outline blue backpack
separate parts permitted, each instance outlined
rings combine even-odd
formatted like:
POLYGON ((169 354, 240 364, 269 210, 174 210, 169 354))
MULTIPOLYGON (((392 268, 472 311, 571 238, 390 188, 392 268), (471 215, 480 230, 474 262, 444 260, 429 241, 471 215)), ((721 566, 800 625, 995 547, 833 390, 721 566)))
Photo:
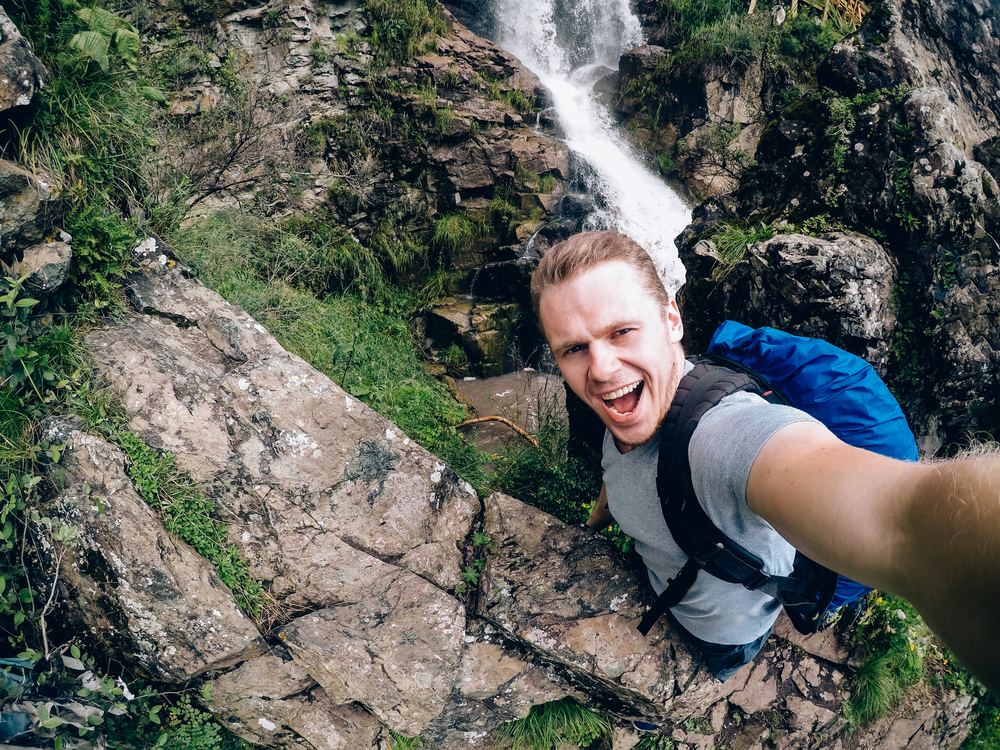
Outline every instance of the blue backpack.
POLYGON ((821 628, 826 613, 863 596, 870 588, 843 577, 797 553, 791 576, 776 576, 765 573, 761 559, 728 537, 710 520, 695 495, 690 478, 688 443, 702 416, 727 395, 740 391, 755 392, 771 402, 791 405, 815 417, 847 444, 902 460, 917 461, 916 441, 895 398, 867 362, 822 340, 799 337, 771 328, 754 329, 728 320, 715 331, 705 355, 688 358, 695 366, 682 380, 661 428, 657 486, 665 518, 674 540, 689 559, 641 621, 638 629, 644 636, 664 612, 682 600, 700 569, 720 579, 766 593, 780 602, 797 630, 808 635, 821 628))

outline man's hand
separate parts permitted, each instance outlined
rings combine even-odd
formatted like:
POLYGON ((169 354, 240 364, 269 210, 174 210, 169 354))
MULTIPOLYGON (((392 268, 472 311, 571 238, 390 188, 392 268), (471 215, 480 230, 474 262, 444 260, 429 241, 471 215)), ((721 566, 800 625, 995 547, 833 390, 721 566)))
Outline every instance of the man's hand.
POLYGON ((603 485, 597 502, 591 512, 590 516, 586 522, 587 526, 599 531, 605 528, 612 523, 614 519, 608 507, 606 486, 603 485))

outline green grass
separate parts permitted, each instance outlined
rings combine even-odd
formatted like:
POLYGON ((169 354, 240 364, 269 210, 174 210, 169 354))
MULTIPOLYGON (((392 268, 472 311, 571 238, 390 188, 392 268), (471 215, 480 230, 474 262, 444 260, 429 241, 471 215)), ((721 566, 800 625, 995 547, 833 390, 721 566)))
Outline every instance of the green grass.
POLYGON ((432 245, 441 251, 445 259, 451 258, 468 248, 475 239, 479 232, 475 224, 464 214, 447 214, 436 222, 432 241, 432 245))
POLYGON ((232 592, 243 610, 258 619, 263 612, 266 602, 261 584, 250 576, 238 554, 238 548, 227 544, 225 525, 212 518, 215 507, 214 502, 181 477, 171 454, 160 454, 147 446, 134 433, 123 431, 116 436, 116 441, 129 457, 128 472, 139 494, 161 517, 167 530, 187 542, 200 554, 214 565, 222 580, 232 592))
POLYGON ((371 41, 377 52, 377 67, 404 64, 420 53, 436 50, 436 39, 446 33, 445 21, 438 15, 437 4, 432 0, 365 0, 365 5, 372 27, 371 41))
MULTIPOLYGON (((458 434, 454 425, 466 418, 466 408, 451 399, 443 385, 424 372, 415 343, 405 322, 406 310, 415 310, 422 304, 416 295, 398 290, 385 308, 350 293, 328 295, 319 300, 309 289, 310 273, 296 273, 294 262, 275 248, 299 242, 282 230, 277 223, 229 211, 208 218, 168 238, 184 261, 193 267, 201 281, 231 302, 242 307, 270 331, 285 349, 300 356, 397 425, 412 438, 445 460, 479 491, 485 487, 481 454, 458 434)), ((305 262, 313 257, 303 248, 305 262)))
POLYGON ((867 609, 853 634, 853 643, 864 650, 863 662, 851 679, 851 697, 843 706, 845 716, 855 729, 887 714, 898 706, 908 694, 909 689, 922 680, 924 671, 924 657, 937 651, 931 640, 931 633, 912 606, 904 600, 889 595, 881 596, 875 591, 869 596, 867 609))
POLYGON ((611 726, 608 720, 587 708, 574 698, 570 697, 532 707, 525 718, 502 725, 495 734, 494 741, 495 747, 517 750, 554 750, 560 743, 567 742, 581 748, 589 748, 595 741, 611 739, 611 726))
POLYGON ((567 457, 568 427, 562 420, 550 416, 544 419, 536 435, 539 444, 537 448, 520 442, 512 443, 498 458, 491 483, 493 487, 551 514, 568 524, 578 524, 587 520, 591 503, 597 498, 601 488, 601 479, 579 459, 567 457))
POLYGON ((767 240, 774 236, 774 231, 762 223, 757 228, 747 228, 727 223, 721 223, 711 238, 715 245, 718 256, 718 262, 712 273, 712 281, 719 281, 723 279, 741 262, 745 259, 747 250, 750 245, 767 240))

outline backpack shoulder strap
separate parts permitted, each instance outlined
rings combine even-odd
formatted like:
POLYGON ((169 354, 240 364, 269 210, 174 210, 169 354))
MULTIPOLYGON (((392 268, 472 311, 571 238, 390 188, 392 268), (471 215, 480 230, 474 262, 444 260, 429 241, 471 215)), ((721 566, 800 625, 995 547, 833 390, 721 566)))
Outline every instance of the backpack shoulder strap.
POLYGON ((717 357, 691 357, 694 368, 681 379, 675 396, 661 427, 657 480, 657 488, 666 522, 674 540, 689 559, 641 621, 637 629, 645 636, 660 616, 682 600, 702 568, 712 575, 730 583, 739 583, 751 590, 761 590, 789 607, 815 600, 815 584, 807 580, 769 575, 763 572, 763 561, 723 533, 709 518, 695 495, 691 479, 688 449, 691 437, 705 413, 730 394, 742 391, 757 393, 780 404, 788 401, 750 370, 737 364, 738 371, 728 362, 721 366, 717 357))

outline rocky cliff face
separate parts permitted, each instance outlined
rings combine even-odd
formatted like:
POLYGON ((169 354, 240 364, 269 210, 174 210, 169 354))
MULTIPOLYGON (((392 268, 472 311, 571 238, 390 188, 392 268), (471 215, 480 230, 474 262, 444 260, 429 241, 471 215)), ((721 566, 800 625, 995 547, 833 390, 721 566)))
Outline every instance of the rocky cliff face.
POLYGON ((758 166, 745 175, 732 195, 701 206, 680 243, 690 280, 682 294, 693 346, 704 346, 715 323, 739 309, 748 322, 782 325, 805 334, 824 331, 884 371, 907 412, 926 455, 973 434, 992 434, 1000 423, 996 402, 1000 336, 997 326, 996 292, 1000 221, 994 143, 998 135, 996 92, 1000 82, 993 29, 999 20, 996 7, 964 1, 933 6, 903 1, 891 3, 869 15, 859 32, 836 47, 818 71, 825 92, 803 97, 768 118, 755 149, 758 166), (821 238, 807 241, 788 235, 754 246, 721 284, 711 278, 718 233, 728 225, 752 230, 763 222, 775 233, 804 232, 821 238), (858 241, 827 237, 829 229, 844 229, 873 238, 873 255, 858 263, 858 241), (817 311, 847 305, 870 322, 853 324, 817 311), (842 247, 827 262, 821 247, 831 240, 842 247), (847 296, 882 284, 879 303, 867 295, 847 296), (844 274, 844 263, 855 269, 844 274))
POLYGON ((455 344, 465 349, 474 373, 500 374, 508 365, 508 353, 523 321, 525 277, 516 262, 518 245, 552 212, 568 171, 566 150, 549 129, 534 126, 546 94, 537 80, 508 53, 468 31, 445 10, 442 36, 402 67, 390 66, 359 35, 380 21, 368 18, 360 4, 303 1, 272 6, 245 2, 214 19, 178 15, 172 3, 161 3, 145 30, 157 63, 178 74, 170 100, 172 128, 191 143, 179 158, 176 140, 165 160, 180 161, 179 172, 199 175, 204 208, 253 203, 267 211, 304 216, 306 222, 335 224, 340 232, 384 255, 400 245, 399 276, 417 282, 421 263, 407 264, 406 249, 420 244, 431 249, 423 265, 448 272, 440 307, 429 318, 426 329, 436 351, 455 344), (233 116, 247 125, 234 138, 245 147, 230 161, 220 154, 221 171, 207 168, 201 155, 220 139, 233 116), (477 299, 469 303, 459 299, 476 285, 477 299))

